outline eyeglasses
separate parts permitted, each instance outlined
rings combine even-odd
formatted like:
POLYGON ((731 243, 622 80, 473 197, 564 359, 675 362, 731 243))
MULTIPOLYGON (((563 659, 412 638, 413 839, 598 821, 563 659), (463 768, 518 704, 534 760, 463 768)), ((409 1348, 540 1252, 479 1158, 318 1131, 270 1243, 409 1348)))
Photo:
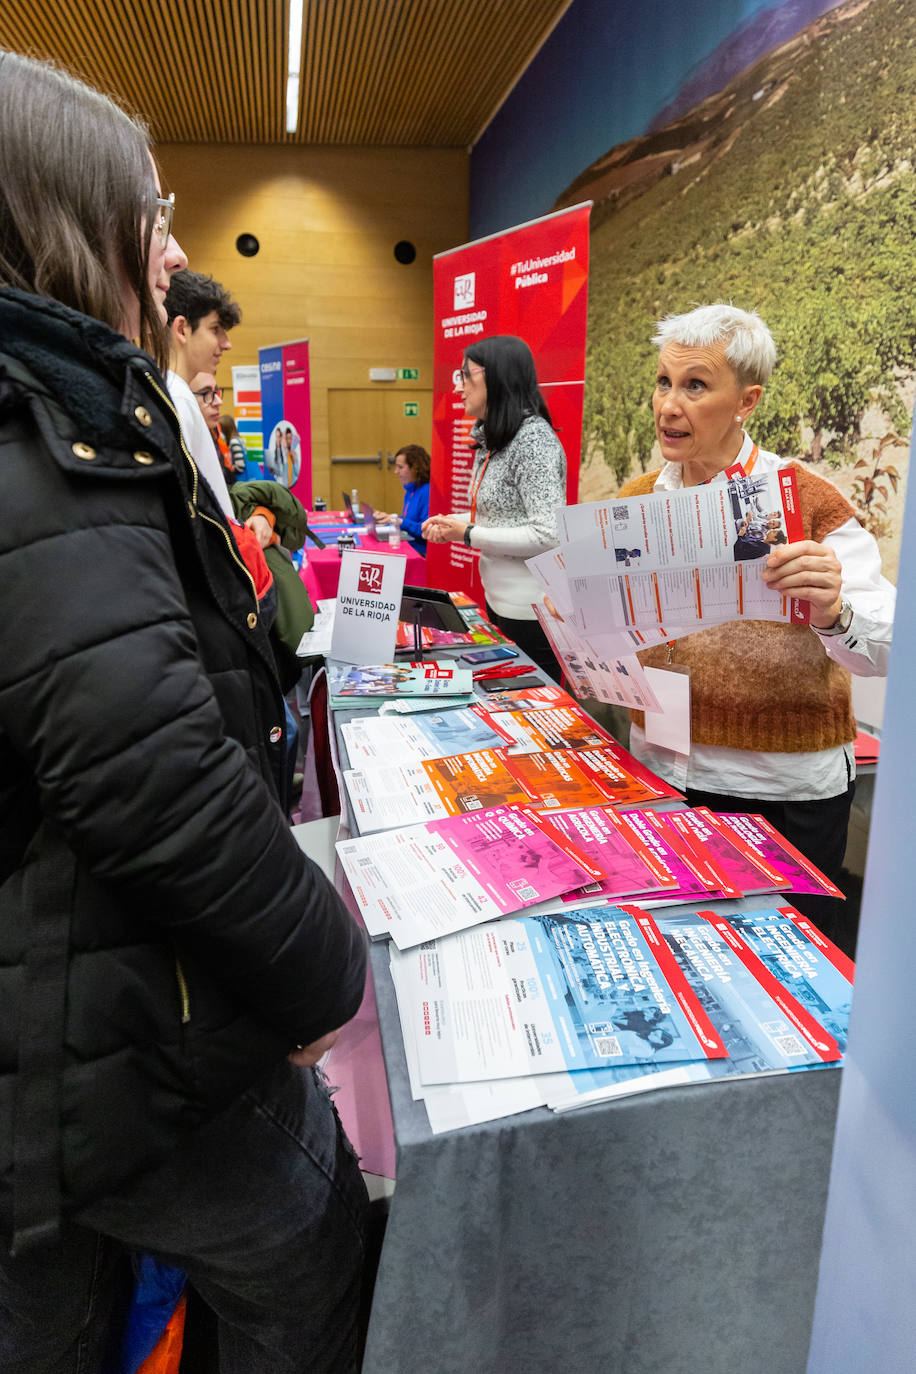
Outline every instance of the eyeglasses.
POLYGON ((175 196, 173 191, 167 199, 157 198, 155 203, 157 207, 157 213, 154 223, 154 231, 159 234, 163 246, 167 245, 170 236, 175 204, 175 196))
POLYGON ((459 369, 459 375, 461 380, 461 384, 465 384, 469 382, 473 376, 486 372, 484 366, 471 366, 466 363, 459 369))
POLYGON ((222 400, 222 393, 221 389, 213 387, 208 387, 192 392, 204 405, 208 405, 212 404, 214 400, 222 400))

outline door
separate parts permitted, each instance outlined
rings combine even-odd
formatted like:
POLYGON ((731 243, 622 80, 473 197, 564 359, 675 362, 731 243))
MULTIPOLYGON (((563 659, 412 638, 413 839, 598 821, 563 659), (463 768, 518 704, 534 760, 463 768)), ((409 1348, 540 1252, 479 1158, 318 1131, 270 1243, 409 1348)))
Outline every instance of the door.
POLYGON ((333 509, 341 504, 341 493, 356 487, 360 498, 376 509, 399 512, 403 504, 403 487, 394 472, 395 454, 406 444, 417 443, 429 450, 431 435, 431 392, 404 388, 396 391, 383 388, 381 384, 371 389, 329 390, 330 491, 327 504, 333 509))
POLYGON ((384 458, 385 462, 385 510, 397 513, 401 511, 404 498, 403 487, 394 470, 395 458, 398 451, 410 444, 419 444, 429 452, 431 441, 432 391, 403 390, 383 392, 385 435, 384 458))

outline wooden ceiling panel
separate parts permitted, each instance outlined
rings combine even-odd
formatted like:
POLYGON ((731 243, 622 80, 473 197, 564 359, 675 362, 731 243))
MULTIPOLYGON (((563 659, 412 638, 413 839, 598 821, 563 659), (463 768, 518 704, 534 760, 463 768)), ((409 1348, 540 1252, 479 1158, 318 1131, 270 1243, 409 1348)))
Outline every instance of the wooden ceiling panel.
POLYGON ((461 147, 473 144, 572 0, 304 0, 300 125, 295 135, 285 133, 288 0, 37 0, 1 0, 0 47, 54 60, 115 97, 149 123, 156 142, 279 143, 461 147))

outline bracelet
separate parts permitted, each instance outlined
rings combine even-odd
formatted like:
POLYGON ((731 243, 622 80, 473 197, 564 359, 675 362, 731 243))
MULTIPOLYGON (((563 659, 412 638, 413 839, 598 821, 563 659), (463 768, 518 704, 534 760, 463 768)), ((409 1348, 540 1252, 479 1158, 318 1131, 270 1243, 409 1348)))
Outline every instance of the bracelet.
POLYGON ((475 527, 473 523, 469 523, 465 528, 463 536, 464 543, 467 547, 471 547, 470 537, 472 531, 475 527))

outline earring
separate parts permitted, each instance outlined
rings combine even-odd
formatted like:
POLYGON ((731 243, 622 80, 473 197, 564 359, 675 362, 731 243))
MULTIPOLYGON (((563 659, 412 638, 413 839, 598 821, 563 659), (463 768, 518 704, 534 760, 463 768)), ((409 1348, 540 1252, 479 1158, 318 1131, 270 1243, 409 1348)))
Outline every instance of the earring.
POLYGON ((736 421, 740 424, 744 423, 743 422, 743 418, 741 414, 737 414, 735 417, 736 421))

